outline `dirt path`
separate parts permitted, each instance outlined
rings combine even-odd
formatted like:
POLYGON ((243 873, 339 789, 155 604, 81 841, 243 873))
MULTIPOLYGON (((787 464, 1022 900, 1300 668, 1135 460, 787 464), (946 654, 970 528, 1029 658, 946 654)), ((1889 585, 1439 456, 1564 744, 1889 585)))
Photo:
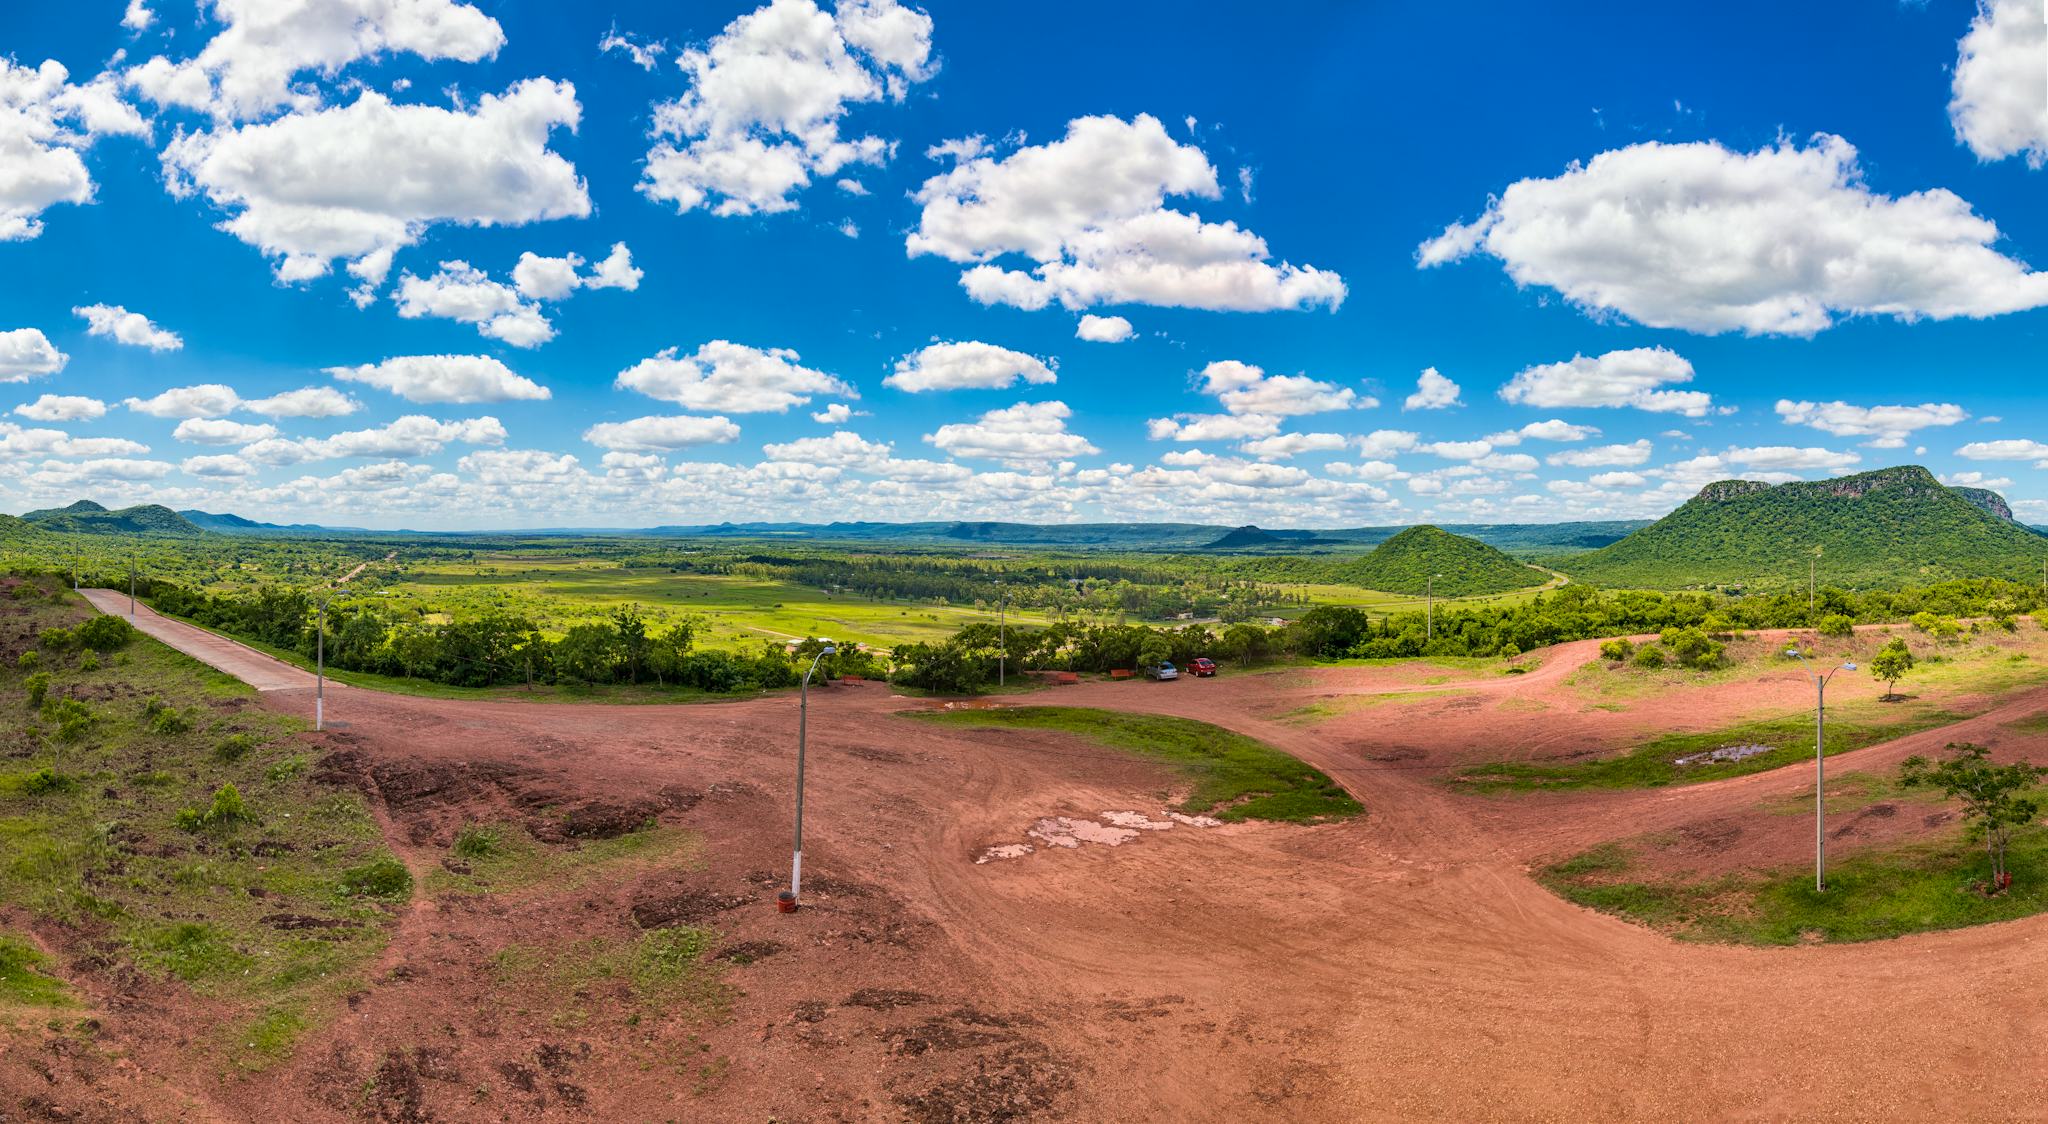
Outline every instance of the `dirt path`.
MULTIPOLYGON (((732 1066, 713 1087, 633 1052, 644 1031, 612 1027, 574 1077, 583 1106, 560 1119, 663 1115, 705 1120, 1089 1119, 1176 1120, 2014 1119, 2040 1115, 2039 1068, 2048 1061, 2048 918, 1862 945, 1765 950, 1687 945, 1563 902, 1527 876, 1534 858, 1600 839, 1732 812, 1811 783, 1798 767, 1685 788, 1521 799, 1478 799, 1437 781, 1449 764, 1603 727, 1617 716, 1578 709, 1565 680, 1598 650, 1586 641, 1552 648, 1529 674, 1411 688, 1476 696, 1305 726, 1276 720, 1292 706, 1335 692, 1383 693, 1357 668, 1166 683, 1088 683, 1015 700, 1185 715, 1263 738, 1331 772, 1369 807, 1362 819, 1317 827, 1250 825, 1153 832, 1120 847, 1048 848, 1011 862, 974 863, 986 846, 1018 840, 1037 817, 1159 810, 1175 780, 1158 767, 1044 731, 940 728, 897 715, 922 705, 875 684, 834 686, 811 694, 806 873, 844 890, 790 916, 769 907, 790 821, 794 701, 780 697, 712 705, 624 707, 454 701, 351 692, 352 730, 329 741, 386 770, 447 784, 392 800, 392 824, 418 862, 487 799, 482 778, 534 777, 565 790, 629 801, 684 786, 700 796, 676 820, 705 836, 708 869, 688 876, 749 901, 715 920, 729 938, 775 942, 784 952, 735 973, 743 992, 724 1024, 689 1031, 732 1066), (916 1114, 920 1104, 1010 1106, 1013 1116, 916 1114), (857 1000, 877 992, 908 994, 900 1008, 857 1000)), ((489 955, 522 932, 576 933, 620 917, 638 885, 604 886, 559 907, 415 910, 394 945, 409 974, 372 990, 285 1075, 243 1080, 219 1095, 246 1118, 347 1119, 304 1093, 333 1059, 431 1043, 477 1074, 532 1045, 480 989, 489 955)), ((2017 693, 1976 719, 1837 758, 1830 773, 1890 764, 1908 752, 2048 709, 2048 686, 2017 693)), ((1687 722, 1724 722, 1762 694, 1791 700, 1800 686, 1790 678, 1760 690, 1697 693, 1687 722)), ((236 649, 145 618, 137 624, 200 657, 271 676, 236 649)), ((475 1102, 453 1085, 431 1102, 439 1119, 499 1119, 526 1101, 475 1102)), ((280 690, 268 705, 305 713, 309 697, 280 690)))
MULTIPOLYGON (((311 691, 315 685, 314 675, 225 637, 161 615, 138 602, 133 622, 137 629, 171 647, 236 678, 263 692, 302 690, 311 691)), ((128 594, 106 589, 86 589, 79 591, 99 612, 127 617, 130 601, 128 594)), ((338 685, 330 681, 330 691, 338 685)))

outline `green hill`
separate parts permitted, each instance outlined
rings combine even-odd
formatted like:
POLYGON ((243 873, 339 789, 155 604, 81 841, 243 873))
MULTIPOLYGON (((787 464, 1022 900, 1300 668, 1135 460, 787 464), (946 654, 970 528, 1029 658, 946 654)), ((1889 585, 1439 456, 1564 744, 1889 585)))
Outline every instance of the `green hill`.
POLYGON ((1437 575, 1433 588, 1438 596, 1459 596, 1505 592, 1544 584, 1548 579, 1544 573, 1519 562, 1489 545, 1424 524, 1401 531, 1361 558, 1336 568, 1339 581, 1379 591, 1417 595, 1424 594, 1429 576, 1437 575))
POLYGON ((65 508, 30 512, 21 518, 32 526, 49 532, 83 534, 123 534, 197 536, 205 533, 201 528, 171 509, 156 504, 142 505, 111 511, 90 501, 80 501, 65 508))
POLYGON ((1998 514, 2009 510, 1997 494, 1947 488, 1920 466, 1900 466, 1829 480, 1772 485, 1751 481, 1718 481, 1660 521, 1609 546, 1558 563, 1574 580, 1611 587, 1673 589, 1715 586, 1786 587, 1805 585, 1809 560, 1817 559, 1820 580, 1849 588, 1885 588, 1980 576, 2039 579, 2048 540, 1998 514))

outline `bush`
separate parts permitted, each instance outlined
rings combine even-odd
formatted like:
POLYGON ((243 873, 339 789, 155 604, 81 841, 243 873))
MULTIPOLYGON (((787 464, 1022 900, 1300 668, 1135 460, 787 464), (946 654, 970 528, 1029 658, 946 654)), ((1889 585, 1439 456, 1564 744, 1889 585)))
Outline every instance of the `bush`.
POLYGON ((42 629, 38 636, 40 647, 54 651, 68 650, 74 642, 74 634, 69 630, 55 627, 42 629))
POLYGON ((1718 667, 1724 662, 1725 646, 1711 639, 1698 628, 1665 629, 1660 636, 1661 642, 1681 666, 1697 670, 1706 670, 1718 667))
POLYGON ((1822 636, 1833 637, 1845 637, 1854 635, 1854 621, 1844 614, 1829 614, 1821 618, 1816 627, 1817 633, 1822 636))
POLYGON ((340 890, 346 896, 398 900, 409 897, 413 883, 411 872, 396 858, 386 855, 345 871, 342 876, 340 890))
POLYGON ((148 719, 148 727, 151 732, 163 736, 171 736, 188 732, 192 727, 192 721, 186 713, 175 709, 165 708, 158 711, 148 719))
POLYGON ((498 831, 485 827, 472 825, 462 829, 455 838, 452 850, 457 857, 467 859, 480 859, 496 853, 499 848, 500 838, 498 831))
POLYGON ((74 639, 81 647, 100 652, 110 652, 126 646, 136 636, 136 631, 126 619, 112 615, 99 615, 79 625, 74 631, 74 639))
POLYGON ((21 782, 22 793, 33 796, 39 796, 68 790, 75 786, 71 778, 55 772, 50 767, 42 767, 24 776, 21 782))
POLYGON ((221 762, 229 763, 239 760, 258 744, 257 739, 248 733, 237 733, 229 736, 215 746, 214 757, 221 762))
POLYGON ((26 672, 34 672, 40 667, 42 660, 40 652, 31 648, 19 654, 16 659, 16 669, 26 672))
POLYGON ((72 742, 79 740, 97 719, 97 714, 85 702, 72 698, 50 700, 44 707, 44 715, 58 724, 57 735, 61 741, 72 742))
POLYGON ((236 786, 232 782, 221 785, 215 792, 207 809, 185 808, 174 816, 174 825, 183 830, 192 831, 212 827, 229 827, 252 818, 236 786))
POLYGON ((33 710, 39 710, 44 707, 51 681, 49 672, 35 672, 25 681, 28 705, 33 710))
POLYGON ((1647 644, 1636 650, 1632 661, 1636 667, 1652 670, 1658 670, 1666 666, 1667 660, 1665 652, 1657 646, 1647 644))
POLYGON ((1620 663, 1628 661, 1635 652, 1635 645, 1628 638, 1616 638, 1602 643, 1599 650, 1602 658, 1613 662, 1620 663))
POLYGON ((101 669, 101 662, 97 653, 87 650, 80 660, 78 667, 81 672, 93 672, 101 669))
POLYGON ((281 783, 295 778, 305 771, 307 762, 303 756, 293 755, 273 763, 266 771, 265 775, 267 780, 273 783, 281 783))

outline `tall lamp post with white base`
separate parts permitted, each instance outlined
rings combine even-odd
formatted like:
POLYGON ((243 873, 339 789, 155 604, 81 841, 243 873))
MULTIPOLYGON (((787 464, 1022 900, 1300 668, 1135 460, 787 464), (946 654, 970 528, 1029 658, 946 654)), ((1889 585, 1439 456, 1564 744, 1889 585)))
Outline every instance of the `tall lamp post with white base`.
POLYGON ((836 654, 836 647, 828 642, 818 652, 803 676, 800 688, 800 707, 792 871, 789 890, 778 896, 778 906, 784 913, 796 910, 800 898, 803 824, 808 685, 817 669, 822 658, 836 654))
POLYGON ((1800 660, 1815 683, 1817 691, 1816 720, 1816 750, 1815 757, 1816 793, 1815 802, 1816 828, 1815 889, 1817 893, 1825 892, 1824 773, 1825 687, 1835 674, 1844 670, 1855 672, 1857 665, 1853 662, 1846 662, 1824 673, 1815 672, 1803 652, 1796 648, 1789 648, 1785 654, 1800 660))

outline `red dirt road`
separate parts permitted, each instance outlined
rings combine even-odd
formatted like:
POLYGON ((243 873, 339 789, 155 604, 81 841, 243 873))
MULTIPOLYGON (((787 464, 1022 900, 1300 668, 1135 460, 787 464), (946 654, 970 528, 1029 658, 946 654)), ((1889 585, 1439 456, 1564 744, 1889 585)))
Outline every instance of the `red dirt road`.
MULTIPOLYGON (((456 824, 506 805, 506 791, 476 781, 422 797, 401 776, 472 777, 484 765, 587 794, 633 799, 682 785, 700 797, 664 819, 704 833, 706 864, 547 902, 425 902, 404 918, 389 960, 407 971, 382 979, 280 1073, 232 1080, 168 1071, 179 1055, 148 1037, 177 1017, 137 1015, 129 1033, 137 1062, 228 1119, 347 1120, 363 1111, 320 1090, 366 1077, 390 1050, 445 1048, 462 1081, 425 1085, 414 1119, 962 1120, 2037 1119, 2048 1113, 2039 1075, 2048 1055, 2048 918, 1870 944, 1766 950, 1688 945, 1561 901, 1528 878, 1529 863, 1612 837, 1739 812, 1812 783, 1801 768, 1661 791, 1480 799, 1439 783, 1443 766, 1605 729, 1610 716, 1580 708, 1563 682, 1596 645, 1554 648, 1530 675, 1417 688, 1477 698, 1472 708, 1366 709, 1309 728, 1264 718, 1370 680, 1353 669, 1066 687, 1019 700, 1187 715, 1266 739, 1333 773, 1369 808, 1360 820, 1316 827, 1250 825, 1154 832, 1118 848, 1045 849, 1014 861, 974 863, 987 845, 1019 841, 1039 816, 1161 809, 1174 778, 1151 765, 1051 733, 940 728, 895 716, 915 704, 871 683, 812 692, 805 876, 821 889, 798 915, 772 912, 773 882, 786 872, 795 700, 673 707, 453 702, 353 691, 329 704, 351 727, 328 741, 364 764, 402 854, 421 869, 437 861, 456 824), (742 994, 718 1025, 552 1027, 508 1012, 481 967, 504 942, 539 931, 564 936, 629 925, 623 914, 665 877, 746 897, 710 922, 734 940, 779 942, 781 952, 731 972, 742 994), (501 1089, 506 1059, 579 1038, 593 1047, 568 1070, 576 1097, 501 1089), (676 1060, 685 1036, 730 1064, 714 1082, 676 1060)), ((1830 774, 1885 764, 1959 736, 1995 739, 2003 722, 2048 709, 2048 688, 2031 688, 1967 723, 1834 759, 1830 774)), ((280 690, 266 704, 305 714, 309 696, 280 690)), ((1725 712, 1754 704, 1702 692, 1725 712)))

